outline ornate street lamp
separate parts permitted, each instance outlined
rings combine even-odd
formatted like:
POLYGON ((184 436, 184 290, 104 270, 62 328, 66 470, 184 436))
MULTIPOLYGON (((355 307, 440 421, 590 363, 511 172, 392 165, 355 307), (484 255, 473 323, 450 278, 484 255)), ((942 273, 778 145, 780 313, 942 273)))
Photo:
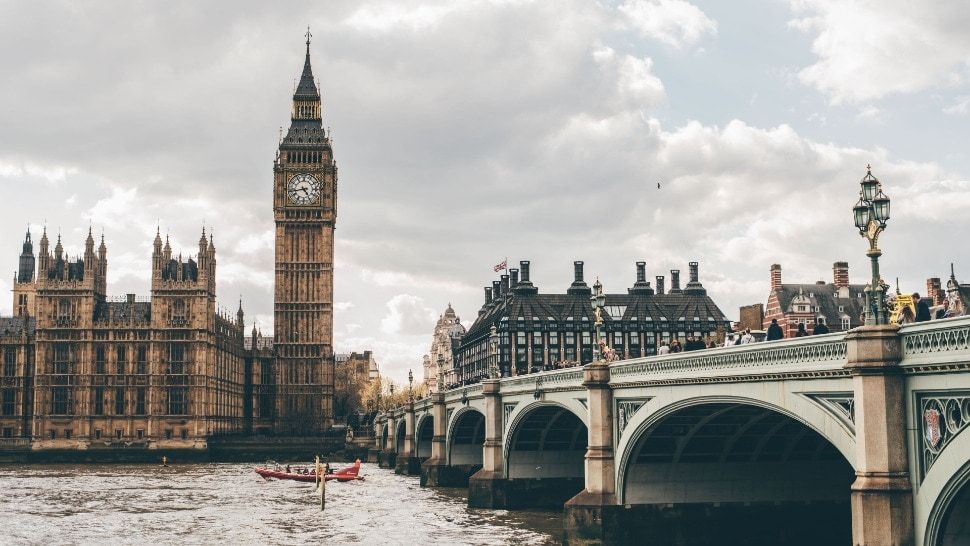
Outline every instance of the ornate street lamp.
POLYGON ((541 388, 542 382, 542 378, 537 376, 535 384, 535 389, 533 394, 534 400, 539 400, 542 396, 542 392, 541 388))
POLYGON ((409 383, 409 392, 408 397, 410 401, 413 401, 414 397, 413 396, 413 372, 410 368, 409 371, 408 379, 409 383))
POLYGON ((490 359, 488 376, 493 379, 497 379, 501 377, 498 360, 498 348, 499 338, 496 326, 492 325, 490 329, 489 339, 490 359))
POLYGON ((603 324, 602 315, 602 310, 605 305, 606 296, 603 292, 603 287, 598 278, 593 286, 593 292, 591 298, 591 305, 594 310, 596 320, 594 324, 596 337, 593 352, 593 362, 598 361, 601 357, 600 352, 601 332, 601 328, 603 324))
POLYGON ((867 173, 860 183, 860 199, 853 208, 854 223, 861 235, 868 240, 870 247, 866 254, 871 259, 872 279, 865 289, 866 298, 865 321, 866 325, 888 324, 888 315, 885 300, 885 293, 887 288, 882 281, 879 272, 878 259, 881 255, 881 251, 878 247, 878 237, 886 227, 887 222, 890 217, 890 199, 883 193, 880 182, 871 173, 871 166, 867 165, 867 173))

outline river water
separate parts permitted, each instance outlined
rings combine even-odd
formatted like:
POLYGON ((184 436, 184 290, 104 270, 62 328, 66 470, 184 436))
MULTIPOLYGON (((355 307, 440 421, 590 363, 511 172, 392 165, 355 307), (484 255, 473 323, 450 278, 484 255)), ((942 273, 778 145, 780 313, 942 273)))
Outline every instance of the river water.
POLYGON ((400 476, 371 464, 362 465, 363 482, 328 483, 326 511, 322 512, 312 483, 264 480, 255 474, 251 464, 211 464, 171 465, 0 465, 0 544, 288 544, 321 543, 325 544, 480 545, 543 545, 560 543, 562 525, 560 511, 530 511, 468 510, 466 490, 421 488, 417 477, 400 476))

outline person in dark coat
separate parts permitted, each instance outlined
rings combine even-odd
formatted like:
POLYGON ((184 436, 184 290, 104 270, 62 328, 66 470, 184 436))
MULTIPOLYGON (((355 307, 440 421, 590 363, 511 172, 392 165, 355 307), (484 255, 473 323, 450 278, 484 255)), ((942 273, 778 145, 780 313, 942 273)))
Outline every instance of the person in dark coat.
POLYGON ((813 335, 819 335, 826 334, 830 333, 830 331, 825 323, 821 322, 817 322, 813 330, 813 335))
POLYGON ((913 300, 916 305, 916 314, 915 321, 918 322, 929 321, 932 317, 930 311, 929 305, 925 300, 921 299, 919 293, 913 293, 913 300))
POLYGON ((805 324, 803 323, 798 323, 798 328, 795 334, 795 337, 803 337, 808 335, 808 332, 806 331, 805 324))
POLYGON ((771 323, 767 329, 767 333, 766 340, 768 341, 779 340, 784 338, 784 334, 782 328, 778 324, 776 319, 772 319, 771 323))

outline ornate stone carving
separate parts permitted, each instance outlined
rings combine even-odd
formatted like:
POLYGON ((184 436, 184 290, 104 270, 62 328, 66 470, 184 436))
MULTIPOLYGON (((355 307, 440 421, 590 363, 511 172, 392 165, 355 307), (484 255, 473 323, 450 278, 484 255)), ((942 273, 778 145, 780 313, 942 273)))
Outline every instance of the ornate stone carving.
POLYGON ((510 423, 509 417, 514 410, 518 403, 519 402, 513 403, 507 403, 503 404, 503 430, 507 430, 510 423))
POLYGON ((645 397, 643 398, 637 398, 615 399, 615 407, 616 433, 615 438, 618 440, 623 431, 636 412, 653 397, 645 397))
POLYGON ((954 437, 966 429, 970 423, 970 391, 952 391, 946 392, 922 393, 918 395, 917 411, 916 420, 920 434, 921 455, 920 460, 920 480, 922 480, 943 451, 947 447, 954 437))
POLYGON ((800 393, 819 406, 837 419, 852 435, 855 435, 855 418, 854 393, 850 391, 845 392, 809 393, 800 393))

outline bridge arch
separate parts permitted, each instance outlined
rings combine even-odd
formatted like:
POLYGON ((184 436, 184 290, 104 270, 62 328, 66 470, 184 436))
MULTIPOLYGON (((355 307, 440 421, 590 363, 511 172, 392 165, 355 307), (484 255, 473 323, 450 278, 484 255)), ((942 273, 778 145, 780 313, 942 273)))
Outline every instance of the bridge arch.
POLYGON ((383 450, 389 449, 388 442, 389 428, 389 424, 385 421, 382 426, 381 431, 381 440, 380 449, 383 450))
MULTIPOLYGON (((933 463, 923 480, 914 499, 917 536, 924 536, 923 545, 950 546, 967 544, 970 539, 970 464, 966 457, 970 450, 970 435, 965 432, 956 435, 933 463)), ((916 445, 922 446, 923 442, 921 438, 915 438, 916 445)), ((913 472, 917 471, 914 465, 913 472)))
POLYGON ((405 447, 406 425, 404 417, 398 419, 395 425, 395 452, 400 455, 405 453, 405 447))
POLYGON ((450 421, 446 441, 448 466, 463 465, 482 465, 483 457, 483 446, 485 438, 485 415, 475 407, 466 406, 455 411, 450 421))
POLYGON ((759 537, 758 543, 843 543, 851 540, 851 485, 855 478, 853 465, 835 444, 802 417, 786 409, 762 401, 729 397, 700 397, 672 403, 630 424, 617 467, 617 494, 620 502, 632 508, 638 525, 633 533, 648 533, 662 543, 665 537, 684 536, 703 542, 759 537))
POLYGON ((525 406, 512 417, 505 433, 504 456, 505 485, 509 508, 544 507, 560 507, 584 488, 585 456, 587 450, 588 430, 583 418, 573 409, 563 404, 550 401, 539 401, 525 406))
POLYGON ((415 433, 414 438, 415 448, 414 452, 416 457, 423 459, 430 457, 432 448, 432 441, 434 433, 434 421, 431 413, 426 413, 419 418, 415 427, 415 433))

